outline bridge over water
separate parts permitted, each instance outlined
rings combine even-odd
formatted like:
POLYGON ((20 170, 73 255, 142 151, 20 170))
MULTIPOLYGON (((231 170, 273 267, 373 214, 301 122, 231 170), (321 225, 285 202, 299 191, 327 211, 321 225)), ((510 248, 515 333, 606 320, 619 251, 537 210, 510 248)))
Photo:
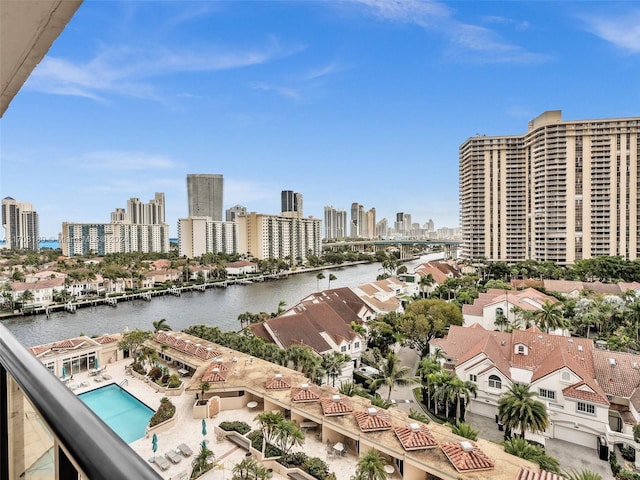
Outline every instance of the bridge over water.
POLYGON ((456 258, 456 254, 461 242, 452 239, 438 240, 425 239, 421 240, 411 240, 409 239, 395 240, 368 240, 348 241, 327 243, 323 244, 323 250, 343 251, 346 249, 356 252, 372 252, 385 251, 391 248, 397 249, 400 253, 400 259, 402 260, 413 256, 412 252, 416 246, 441 246, 443 250, 445 259, 456 258))

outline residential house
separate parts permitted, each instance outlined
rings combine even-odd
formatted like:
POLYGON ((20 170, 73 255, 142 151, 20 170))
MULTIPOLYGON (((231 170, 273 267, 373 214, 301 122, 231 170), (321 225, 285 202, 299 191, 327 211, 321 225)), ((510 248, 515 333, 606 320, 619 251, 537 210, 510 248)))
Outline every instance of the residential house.
POLYGON ((64 288, 64 278, 54 278, 40 281, 36 283, 30 282, 10 282, 13 303, 14 302, 22 302, 25 292, 30 291, 33 298, 24 302, 23 307, 33 307, 46 306, 54 303, 54 292, 61 292, 64 288))
POLYGON ((234 262, 229 262, 225 264, 225 268, 228 276, 238 276, 250 274, 257 273, 258 269, 257 263, 248 261, 236 261, 234 262))
POLYGON ((546 406, 550 421, 547 429, 539 438, 527 433, 527 437, 543 442, 545 438, 554 438, 595 448, 599 437, 603 437, 609 446, 620 443, 640 448, 633 439, 632 427, 640 418, 640 355, 594 349, 594 341, 584 338, 565 337, 543 333, 535 327, 507 332, 490 331, 476 325, 472 327, 451 326, 446 338, 432 340, 431 345, 441 350, 446 358, 444 366, 452 369, 460 379, 474 381, 478 387, 477 397, 471 399, 466 410, 480 415, 497 418, 499 398, 515 383, 528 384, 546 406))
POLYGON ((361 285, 353 288, 353 291, 375 312, 375 316, 392 312, 403 313, 404 309, 403 301, 412 298, 419 293, 419 285, 416 283, 410 283, 404 282, 394 277, 389 278, 361 285))
POLYGON ((448 263, 444 262, 429 262, 418 265, 413 272, 419 276, 418 283, 420 283, 421 279, 429 276, 430 275, 433 280, 433 284, 429 286, 424 286, 420 288, 421 293, 431 293, 439 285, 443 284, 447 281, 445 280, 462 277, 460 271, 448 263))
MULTIPOLYGON (((462 309, 464 326, 471 326, 477 323, 487 330, 502 330, 508 323, 512 323, 516 320, 516 316, 513 312, 513 308, 517 307, 525 311, 536 311, 541 309, 545 301, 552 303, 557 302, 557 299, 532 288, 528 288, 524 290, 515 290, 489 289, 486 293, 482 293, 472 304, 465 304, 462 309), (496 321, 501 316, 504 318, 506 323, 502 325, 496 321)), ((560 331, 554 333, 563 334, 564 332, 560 331)))

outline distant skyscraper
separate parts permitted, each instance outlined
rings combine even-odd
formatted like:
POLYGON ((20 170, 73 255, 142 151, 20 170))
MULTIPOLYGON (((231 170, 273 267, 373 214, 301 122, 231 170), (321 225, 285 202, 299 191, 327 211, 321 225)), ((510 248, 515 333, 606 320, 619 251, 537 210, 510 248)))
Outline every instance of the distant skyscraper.
POLYGON ((222 221, 223 205, 223 176, 218 174, 187 174, 188 208, 189 216, 199 217, 204 216, 209 217, 215 221, 222 221))
POLYGON ((15 249, 38 250, 39 232, 39 225, 38 214, 33 209, 31 203, 21 203, 10 197, 7 197, 2 200, 2 224, 5 230, 7 248, 15 249))
MULTIPOLYGON (((126 223, 137 224, 161 224, 165 222, 165 206, 164 193, 155 192, 155 197, 146 204, 141 202, 139 198, 130 198, 127 202, 126 223)), ((112 218, 121 216, 118 208, 112 215, 112 218)))
POLYGON ((332 206, 324 206, 324 212, 325 234, 325 239, 344 239, 347 235, 347 212, 342 209, 336 209, 332 206))
POLYGON ((293 216, 291 215, 285 215, 289 212, 294 212, 298 215, 292 215, 294 216, 303 217, 303 197, 301 193, 290 191, 292 190, 283 190, 281 193, 281 214, 288 216, 293 216))
POLYGON ((247 212, 247 208, 243 206, 239 205, 235 205, 235 206, 230 208, 225 211, 225 218, 226 222, 235 221, 237 216, 241 215, 245 215, 247 212))
POLYGON ((351 206, 350 237, 354 238, 358 238, 362 237, 362 233, 364 226, 364 206, 355 202, 351 206))
POLYGON ((388 220, 385 218, 381 219, 376 225, 376 236, 379 238, 386 238, 389 234, 388 220))
POLYGON ((364 216, 365 219, 364 224, 364 228, 362 234, 363 238, 372 238, 376 236, 375 230, 376 222, 376 208, 372 208, 366 212, 364 216))

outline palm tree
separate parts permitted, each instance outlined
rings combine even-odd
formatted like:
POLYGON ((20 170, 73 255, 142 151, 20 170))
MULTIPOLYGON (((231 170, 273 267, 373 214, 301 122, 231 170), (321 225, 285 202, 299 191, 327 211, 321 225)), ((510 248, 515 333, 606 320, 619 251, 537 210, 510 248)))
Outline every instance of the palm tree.
POLYGON ((580 471, 562 472, 563 477, 567 480, 603 480, 603 477, 599 474, 590 470, 584 469, 580 471))
POLYGON ((192 473, 190 478, 193 479, 200 477, 213 468, 214 468, 215 464, 209 463, 209 459, 213 457, 214 453, 210 450, 203 444, 201 444, 201 449, 199 453, 195 458, 192 463, 192 473))
POLYGON ((421 277, 419 282, 420 290, 422 294, 422 298, 425 298, 426 289, 431 286, 435 283, 435 281, 431 273, 426 275, 421 277))
POLYGON ((355 475, 354 480, 386 480, 387 475, 384 469, 387 463, 384 457, 376 450, 369 450, 367 453, 361 456, 357 464, 356 474, 355 475))
POLYGON ((161 319, 153 322, 154 331, 156 332, 163 331, 171 331, 172 329, 167 323, 166 319, 163 318, 161 319))
POLYGON ((548 426, 549 422, 548 415, 544 404, 534 398, 537 394, 529 389, 528 385, 520 383, 514 383, 511 387, 500 399, 498 403, 498 416, 500 421, 508 428, 512 430, 517 428, 520 432, 520 437, 524 440, 526 430, 530 430, 534 433, 539 432, 544 432, 548 426))
POLYGON ((317 283, 317 290, 320 291, 319 286, 320 279, 321 280, 325 278, 325 275, 321 272, 320 272, 316 275, 317 283))
POLYGON ((269 471, 255 460, 253 458, 247 457, 233 467, 233 480, 263 480, 269 477, 269 471))
POLYGON ((471 424, 464 422, 456 422, 456 424, 451 426, 452 430, 452 433, 463 437, 472 440, 476 440, 480 431, 474 429, 471 424))
POLYGON ((201 382, 200 386, 201 396, 200 398, 203 402, 204 400, 204 393, 210 389, 210 385, 209 382, 203 381, 205 382, 201 382))
POLYGON ((388 392, 387 401, 390 401, 391 393, 394 386, 407 386, 418 382, 417 378, 411 375, 411 369, 406 366, 402 366, 398 357, 394 353, 390 352, 382 363, 379 373, 374 375, 370 387, 373 391, 377 390, 380 386, 384 385, 388 387, 388 392))
POLYGON ((441 371, 441 363, 433 356, 427 356, 422 358, 417 368, 416 373, 421 377, 423 386, 422 391, 422 400, 425 401, 425 392, 426 394, 426 403, 428 408, 430 408, 431 400, 431 389, 430 380, 433 374, 441 371))
POLYGON ((538 445, 531 444, 523 438, 515 437, 503 442, 505 452, 536 463, 539 465, 542 470, 545 470, 550 472, 559 473, 559 463, 557 459, 546 454, 544 448, 538 445))
POLYGON ((546 298, 541 308, 541 309, 534 312, 533 318, 537 326, 542 330, 548 332, 560 328, 564 328, 565 323, 562 312, 563 308, 563 304, 559 302, 552 303, 546 298))
POLYGON ((268 443, 273 445, 275 438, 278 424, 285 419, 283 415, 279 410, 274 412, 264 412, 256 416, 255 419, 260 425, 263 436, 262 452, 264 453, 267 442, 268 443))
POLYGON ((332 386, 335 387, 335 382, 337 378, 341 376, 344 364, 350 360, 350 356, 337 352, 333 351, 323 355, 322 360, 321 366, 326 373, 327 377, 327 380, 332 379, 332 386))
POLYGON ((465 401, 465 407, 469 403, 472 393, 476 398, 478 387, 473 381, 464 381, 455 376, 450 380, 448 389, 450 393, 450 398, 455 399, 456 407, 456 414, 455 418, 457 423, 460 419, 461 415, 461 398, 464 397, 465 401))
POLYGON ((304 433, 295 422, 287 420, 282 420, 276 425, 275 434, 275 438, 281 451, 286 455, 290 452, 291 448, 295 446, 300 446, 303 444, 305 437, 304 433))
POLYGON ((334 274, 330 273, 328 279, 328 287, 330 290, 331 281, 337 280, 337 278, 334 274))

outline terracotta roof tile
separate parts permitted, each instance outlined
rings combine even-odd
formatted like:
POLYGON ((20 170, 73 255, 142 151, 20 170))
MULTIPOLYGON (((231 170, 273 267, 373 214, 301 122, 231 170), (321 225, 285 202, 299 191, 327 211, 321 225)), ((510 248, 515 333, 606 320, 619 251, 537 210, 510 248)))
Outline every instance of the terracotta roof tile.
POLYGON ((221 356, 221 352, 215 350, 211 344, 203 340, 199 340, 195 342, 188 338, 186 340, 182 338, 182 334, 175 332, 169 332, 162 331, 154 333, 154 337, 157 342, 167 345, 175 349, 198 357, 205 360, 209 360, 221 356))
POLYGON ((437 442, 430 431, 422 424, 416 423, 412 423, 405 426, 397 425, 393 427, 398 438, 405 450, 409 451, 422 449, 433 448, 437 446, 437 442))
POLYGON ((392 425, 387 415, 374 407, 370 407, 368 411, 357 411, 353 413, 359 426, 362 431, 365 432, 377 431, 390 429, 392 425))
POLYGON ((95 341, 101 344, 107 344, 111 343, 116 342, 119 340, 115 337, 107 335, 105 335, 98 337, 94 338, 95 341))
POLYGON ((585 381, 580 383, 567 387, 561 391, 565 397, 572 398, 589 402, 607 405, 609 405, 609 402, 605 396, 595 390, 592 385, 588 385, 585 381))
POLYGON ((226 381, 230 370, 228 365, 218 363, 214 362, 204 373, 202 377, 202 382, 218 383, 226 381))
POLYGON ((592 354, 595 372, 595 378, 606 394, 627 398, 631 398, 633 394, 640 385, 640 355, 628 353, 608 351, 593 349, 592 354), (611 362, 612 358, 614 362, 613 367, 611 362))
POLYGON ((495 465, 476 445, 473 441, 465 441, 458 443, 446 443, 441 446, 442 450, 457 471, 462 473, 467 472, 486 470, 493 469, 495 465), (468 445, 469 449, 466 448, 468 445))
POLYGON ((320 392, 319 388, 315 385, 311 384, 302 384, 300 387, 291 387, 291 397, 292 401, 297 403, 302 402, 309 402, 318 401, 320 398, 320 392))
POLYGON ((285 390, 291 388, 291 377, 276 373, 273 377, 267 379, 265 385, 266 389, 271 390, 285 390))
POLYGON ((558 475, 558 474, 542 470, 536 472, 523 468, 519 472, 516 480, 565 480, 565 477, 558 475))
POLYGON ((326 416, 331 416, 344 415, 352 412, 353 410, 350 401, 346 398, 339 395, 334 395, 331 397, 326 397, 319 399, 322 407, 323 413, 326 416))

